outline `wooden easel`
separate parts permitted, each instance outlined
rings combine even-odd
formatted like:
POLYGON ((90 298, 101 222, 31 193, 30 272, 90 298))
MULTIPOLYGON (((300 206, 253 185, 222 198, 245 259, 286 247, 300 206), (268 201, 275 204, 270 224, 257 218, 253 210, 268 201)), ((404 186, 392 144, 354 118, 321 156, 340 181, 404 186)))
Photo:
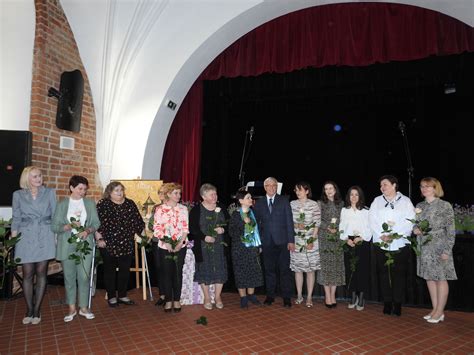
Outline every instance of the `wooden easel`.
POLYGON ((136 289, 140 288, 140 272, 141 274, 141 283, 143 288, 142 293, 143 300, 147 300, 147 289, 146 274, 147 270, 145 260, 145 248, 143 247, 139 248, 142 249, 139 251, 138 243, 134 240, 134 246, 135 266, 130 268, 130 271, 135 272, 136 282, 136 289), (139 252, 140 254, 140 262, 139 259, 139 252), (141 261, 141 267, 139 266, 141 261))

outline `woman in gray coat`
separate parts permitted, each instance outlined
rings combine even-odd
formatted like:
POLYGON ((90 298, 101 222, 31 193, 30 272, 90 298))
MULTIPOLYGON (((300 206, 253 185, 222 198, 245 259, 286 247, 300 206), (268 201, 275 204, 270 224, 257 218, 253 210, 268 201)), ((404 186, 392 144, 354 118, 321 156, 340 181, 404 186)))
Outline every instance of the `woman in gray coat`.
POLYGON ((23 324, 37 324, 41 322, 40 308, 46 290, 47 280, 48 261, 55 257, 55 241, 54 234, 51 229, 51 220, 56 204, 56 195, 54 190, 43 186, 43 182, 41 170, 34 166, 25 167, 20 178, 20 185, 21 189, 14 192, 12 200, 12 212, 13 218, 11 228, 13 238, 21 233, 21 237, 15 248, 15 258, 20 258, 23 272, 23 292, 27 307, 26 316, 22 319, 23 324), (35 291, 33 281, 36 274, 35 291))

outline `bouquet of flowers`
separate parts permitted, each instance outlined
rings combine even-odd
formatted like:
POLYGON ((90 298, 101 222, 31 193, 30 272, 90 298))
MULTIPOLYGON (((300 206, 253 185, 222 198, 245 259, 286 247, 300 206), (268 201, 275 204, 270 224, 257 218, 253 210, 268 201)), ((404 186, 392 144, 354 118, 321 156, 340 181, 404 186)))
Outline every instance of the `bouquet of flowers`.
POLYGON ((141 247, 145 248, 145 251, 149 251, 151 248, 151 238, 147 238, 149 237, 144 233, 143 234, 139 236, 136 234, 134 238, 135 241, 141 249, 141 247))
POLYGON ((314 228, 316 224, 317 223, 313 222, 309 224, 305 224, 305 214, 303 209, 301 209, 298 216, 297 221, 301 228, 297 228, 298 230, 296 234, 299 238, 303 240, 303 244, 296 244, 299 248, 299 252, 307 251, 308 250, 308 246, 312 244, 316 241, 316 238, 312 236, 308 237, 306 237, 306 232, 314 228))
POLYGON ((415 209, 416 219, 406 219, 415 225, 413 226, 416 227, 420 230, 422 234, 420 236, 420 242, 422 239, 421 245, 419 245, 417 236, 411 236, 407 239, 411 242, 411 246, 416 255, 419 256, 421 252, 421 247, 425 245, 432 240, 432 236, 428 233, 431 231, 429 221, 425 219, 421 220, 420 215, 423 211, 419 208, 415 209))
POLYGON ((164 258, 168 259, 172 259, 176 264, 178 261, 178 257, 175 250, 176 246, 178 245, 181 240, 181 236, 175 233, 171 233, 170 229, 168 229, 168 233, 161 238, 160 239, 163 243, 167 243, 171 245, 173 255, 168 255, 164 258))
MULTIPOLYGON (((382 224, 382 233, 385 237, 383 241, 383 239, 379 242, 373 243, 381 248, 388 249, 393 241, 399 239, 404 238, 404 236, 394 232, 392 228, 396 223, 392 221, 387 221, 382 224)), ((387 259, 384 265, 387 266, 390 286, 391 286, 391 267, 394 263, 393 255, 399 251, 385 251, 385 255, 387 259)))
MULTIPOLYGON (((213 222, 211 223, 210 223, 208 228, 207 235, 215 239, 218 235, 216 229, 220 227, 223 227, 227 224, 223 223, 218 223, 218 218, 221 211, 221 207, 216 207, 214 211, 214 216, 209 217, 205 217, 213 222)), ((214 243, 210 243, 206 242, 206 249, 211 252, 214 252, 214 243)), ((225 242, 220 243, 226 246, 227 246, 225 242)))
POLYGON ((77 265, 81 264, 86 275, 89 279, 89 274, 85 268, 84 261, 87 255, 91 253, 92 249, 89 243, 86 239, 82 239, 79 235, 87 229, 80 224, 81 211, 78 211, 75 213, 76 217, 72 216, 70 217, 71 235, 68 239, 68 243, 75 245, 75 251, 69 255, 68 259, 75 261, 76 266, 77 265))
POLYGON ((249 212, 245 212, 241 212, 243 218, 244 224, 244 233, 241 237, 241 241, 246 245, 251 245, 254 241, 252 237, 254 235, 256 226, 256 222, 249 216, 250 210, 249 212))

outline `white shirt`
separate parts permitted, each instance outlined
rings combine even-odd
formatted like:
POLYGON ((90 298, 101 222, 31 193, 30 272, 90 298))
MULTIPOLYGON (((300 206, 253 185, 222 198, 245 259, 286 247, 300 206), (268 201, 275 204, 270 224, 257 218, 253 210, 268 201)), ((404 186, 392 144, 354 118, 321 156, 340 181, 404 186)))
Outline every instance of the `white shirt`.
MULTIPOLYGON (((73 217, 77 220, 80 220, 81 224, 81 226, 84 226, 87 218, 87 214, 84 203, 83 199, 75 200, 69 198, 69 204, 68 208, 67 217, 68 222, 70 222, 70 218, 73 217)), ((73 229, 71 233, 76 234, 77 230, 73 229)))
POLYGON ((413 224, 406 219, 415 219, 415 209, 410 199, 399 192, 391 202, 382 195, 375 198, 370 207, 369 214, 369 221, 374 243, 381 242, 380 238, 383 234, 382 224, 389 221, 394 222, 392 229, 394 233, 397 233, 404 236, 404 238, 393 240, 388 249, 384 248, 382 249, 393 251, 398 250, 407 244, 411 243, 405 238, 411 235, 413 226, 413 224))
POLYGON ((341 211, 339 228, 341 233, 340 235, 340 239, 347 240, 349 236, 359 236, 363 238, 363 240, 368 242, 372 239, 372 235, 369 224, 369 210, 365 208, 360 210, 350 207, 348 208, 343 208, 341 211))

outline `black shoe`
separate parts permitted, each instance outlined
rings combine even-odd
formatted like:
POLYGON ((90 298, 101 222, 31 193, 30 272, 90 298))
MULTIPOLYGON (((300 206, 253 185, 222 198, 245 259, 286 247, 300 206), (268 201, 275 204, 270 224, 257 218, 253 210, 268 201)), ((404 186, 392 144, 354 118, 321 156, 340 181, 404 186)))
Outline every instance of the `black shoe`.
POLYGON ((109 307, 114 308, 118 307, 119 306, 118 302, 113 302, 113 303, 109 301, 108 302, 109 307))
POLYGON ((155 306, 163 306, 165 303, 164 298, 161 298, 161 296, 155 304, 155 306))
POLYGON ((181 311, 182 308, 180 307, 175 308, 177 307, 173 307, 173 311, 176 313, 182 312, 181 311))
POLYGON ((275 301, 274 297, 267 296, 264 301, 264 305, 270 306, 275 301))
POLYGON ((249 301, 255 305, 260 306, 262 305, 260 301, 257 299, 255 294, 249 294, 251 295, 247 295, 247 297, 248 301, 249 301))
POLYGON ((383 314, 391 315, 392 313, 392 302, 384 302, 383 314))
POLYGON ((249 300, 247 296, 244 296, 240 298, 240 307, 243 308, 248 308, 248 300, 249 300))
POLYGON ((393 315, 397 316, 401 316, 401 303, 394 303, 393 306, 393 315))
POLYGON ((133 305, 136 303, 132 300, 127 298, 123 299, 122 298, 118 298, 117 302, 122 304, 129 305, 133 305))
POLYGON ((292 304, 291 303, 291 298, 284 298, 283 301, 283 306, 289 308, 291 308, 292 304))
POLYGON ((172 306, 171 308, 163 308, 164 310, 164 312, 169 313, 173 310, 172 306))
POLYGON ((332 308, 333 306, 334 305, 330 304, 325 303, 325 306, 328 308, 332 308))
POLYGON ((336 308, 337 307, 337 303, 333 303, 332 305, 331 303, 332 308, 336 308))

